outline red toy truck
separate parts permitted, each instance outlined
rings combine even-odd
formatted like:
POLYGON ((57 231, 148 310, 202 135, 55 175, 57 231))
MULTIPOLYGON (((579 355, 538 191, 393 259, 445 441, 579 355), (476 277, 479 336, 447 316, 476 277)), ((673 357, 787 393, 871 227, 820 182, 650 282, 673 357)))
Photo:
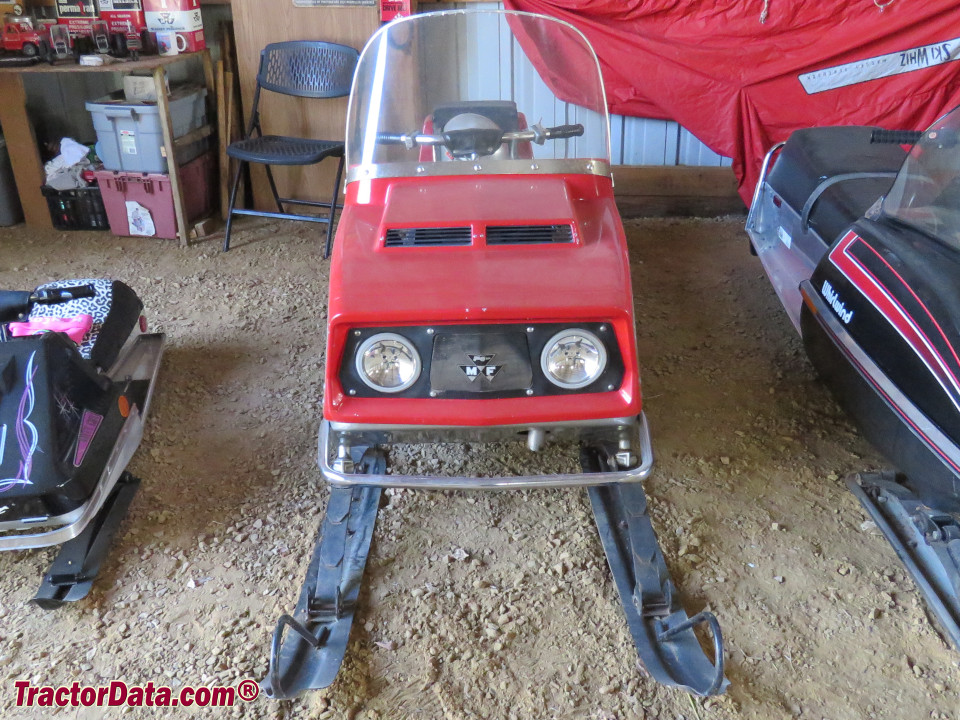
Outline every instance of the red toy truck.
MULTIPOLYGON (((295 612, 277 622, 265 690, 271 697, 287 697, 332 683, 345 653, 382 487, 463 490, 587 485, 596 522, 640 658, 653 679, 706 696, 724 689, 722 640, 716 618, 706 611, 690 619, 679 603, 651 524, 642 485, 653 464, 649 432, 642 410, 628 252, 612 189, 607 106, 597 58, 583 35, 567 22, 528 13, 449 11, 398 19, 379 29, 363 50, 354 75, 346 129, 346 196, 331 258, 323 415, 319 440, 319 469, 332 487, 320 533, 295 612), (579 441, 580 473, 496 477, 387 474, 388 452, 397 443, 479 442, 522 441, 532 451, 559 440, 579 441), (713 654, 706 657, 693 630, 701 623, 712 630, 713 654)), ((297 67, 292 56, 276 67, 297 67)))
POLYGON ((5 52, 17 52, 27 57, 34 57, 38 55, 46 43, 42 36, 29 22, 23 21, 4 22, 2 37, 0 44, 5 52))

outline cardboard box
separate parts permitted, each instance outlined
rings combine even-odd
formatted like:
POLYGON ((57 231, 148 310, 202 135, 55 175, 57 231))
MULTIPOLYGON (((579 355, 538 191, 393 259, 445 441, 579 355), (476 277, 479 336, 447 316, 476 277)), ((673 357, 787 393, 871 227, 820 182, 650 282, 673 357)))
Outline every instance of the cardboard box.
POLYGON ((56 7, 57 23, 67 27, 72 37, 92 36, 92 25, 98 18, 97 10, 94 0, 56 0, 56 7))
POLYGON ((57 16, 59 20, 76 19, 94 19, 98 18, 96 6, 94 0, 57 0, 56 6, 57 16))
POLYGON ((174 31, 182 38, 183 42, 179 43, 180 52, 195 52, 206 48, 199 0, 143 0, 144 11, 146 17, 147 29, 152 32, 167 30, 174 31))
MULTIPOLYGON (((127 101, 145 101, 154 102, 158 100, 153 76, 125 75, 123 78, 123 84, 124 96, 127 101)), ((167 92, 169 95, 169 77, 166 78, 167 92)))
POLYGON ((407 17, 416 12, 416 0, 380 0, 380 16, 381 22, 388 22, 398 18, 407 17))
POLYGON ((98 4, 101 18, 107 23, 109 32, 137 35, 146 28, 146 21, 141 0, 98 0, 98 4))

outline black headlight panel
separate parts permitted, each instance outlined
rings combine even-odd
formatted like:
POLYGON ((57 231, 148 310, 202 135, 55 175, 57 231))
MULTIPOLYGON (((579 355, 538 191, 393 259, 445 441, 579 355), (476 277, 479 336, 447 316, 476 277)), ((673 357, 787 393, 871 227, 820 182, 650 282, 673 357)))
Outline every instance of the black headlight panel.
POLYGON ((611 323, 571 323, 467 325, 449 325, 360 328, 349 331, 341 364, 340 379, 345 391, 351 396, 374 397, 499 398, 607 392, 618 389, 625 375, 622 357, 611 323))

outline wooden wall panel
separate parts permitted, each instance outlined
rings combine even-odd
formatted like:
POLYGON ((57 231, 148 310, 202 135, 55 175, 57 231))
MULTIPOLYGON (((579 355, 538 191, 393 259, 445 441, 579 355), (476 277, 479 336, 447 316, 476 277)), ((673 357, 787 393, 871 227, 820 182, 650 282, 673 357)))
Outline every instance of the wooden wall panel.
MULTIPOLYGON (((292 0, 233 0, 232 4, 244 114, 244 124, 248 122, 256 81, 260 51, 267 43, 291 40, 322 40, 340 43, 360 49, 379 26, 379 12, 377 7, 328 7, 306 8, 294 7, 292 0)), ((286 97, 264 92, 261 101, 261 119, 265 133, 326 139, 343 139, 348 98, 312 100, 286 97)), ((274 171, 281 196, 325 200, 329 198, 336 168, 335 161, 327 160, 317 166, 304 168, 292 167, 276 167, 274 171)), ((252 181, 257 208, 275 209, 262 166, 254 165, 252 181)))
POLYGON ((710 216, 746 213, 746 207, 738 194, 736 178, 731 167, 653 166, 617 166, 613 168, 615 198, 621 214, 627 217, 654 216, 710 216))

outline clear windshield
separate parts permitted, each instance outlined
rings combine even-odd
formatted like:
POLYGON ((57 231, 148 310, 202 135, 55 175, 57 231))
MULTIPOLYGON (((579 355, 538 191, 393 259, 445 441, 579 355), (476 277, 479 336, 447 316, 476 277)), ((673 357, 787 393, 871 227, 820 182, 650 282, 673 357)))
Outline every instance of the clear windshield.
POLYGON ((891 189, 883 203, 883 213, 915 227, 954 247, 960 248, 960 133, 960 108, 952 111, 933 124, 909 153, 891 189))
POLYGON ((347 161, 351 179, 358 178, 357 168, 390 165, 391 174, 430 174, 431 163, 457 163, 443 168, 446 175, 460 167, 468 174, 479 159, 487 172, 510 163, 516 172, 520 160, 537 160, 521 164, 529 171, 543 161, 579 159, 609 160, 608 119, 604 92, 597 59, 583 35, 569 24, 547 17, 523 13, 492 11, 451 11, 410 16, 384 26, 370 39, 361 56, 354 79, 347 121, 347 161), (530 139, 499 140, 497 129, 507 133, 560 126, 568 129, 530 139), (453 130, 458 147, 452 148, 435 139, 453 130), (462 147, 472 141, 472 132, 477 132, 477 147, 462 147), (568 128, 582 125, 582 132, 568 128), (423 139, 434 135, 432 143, 423 139))

